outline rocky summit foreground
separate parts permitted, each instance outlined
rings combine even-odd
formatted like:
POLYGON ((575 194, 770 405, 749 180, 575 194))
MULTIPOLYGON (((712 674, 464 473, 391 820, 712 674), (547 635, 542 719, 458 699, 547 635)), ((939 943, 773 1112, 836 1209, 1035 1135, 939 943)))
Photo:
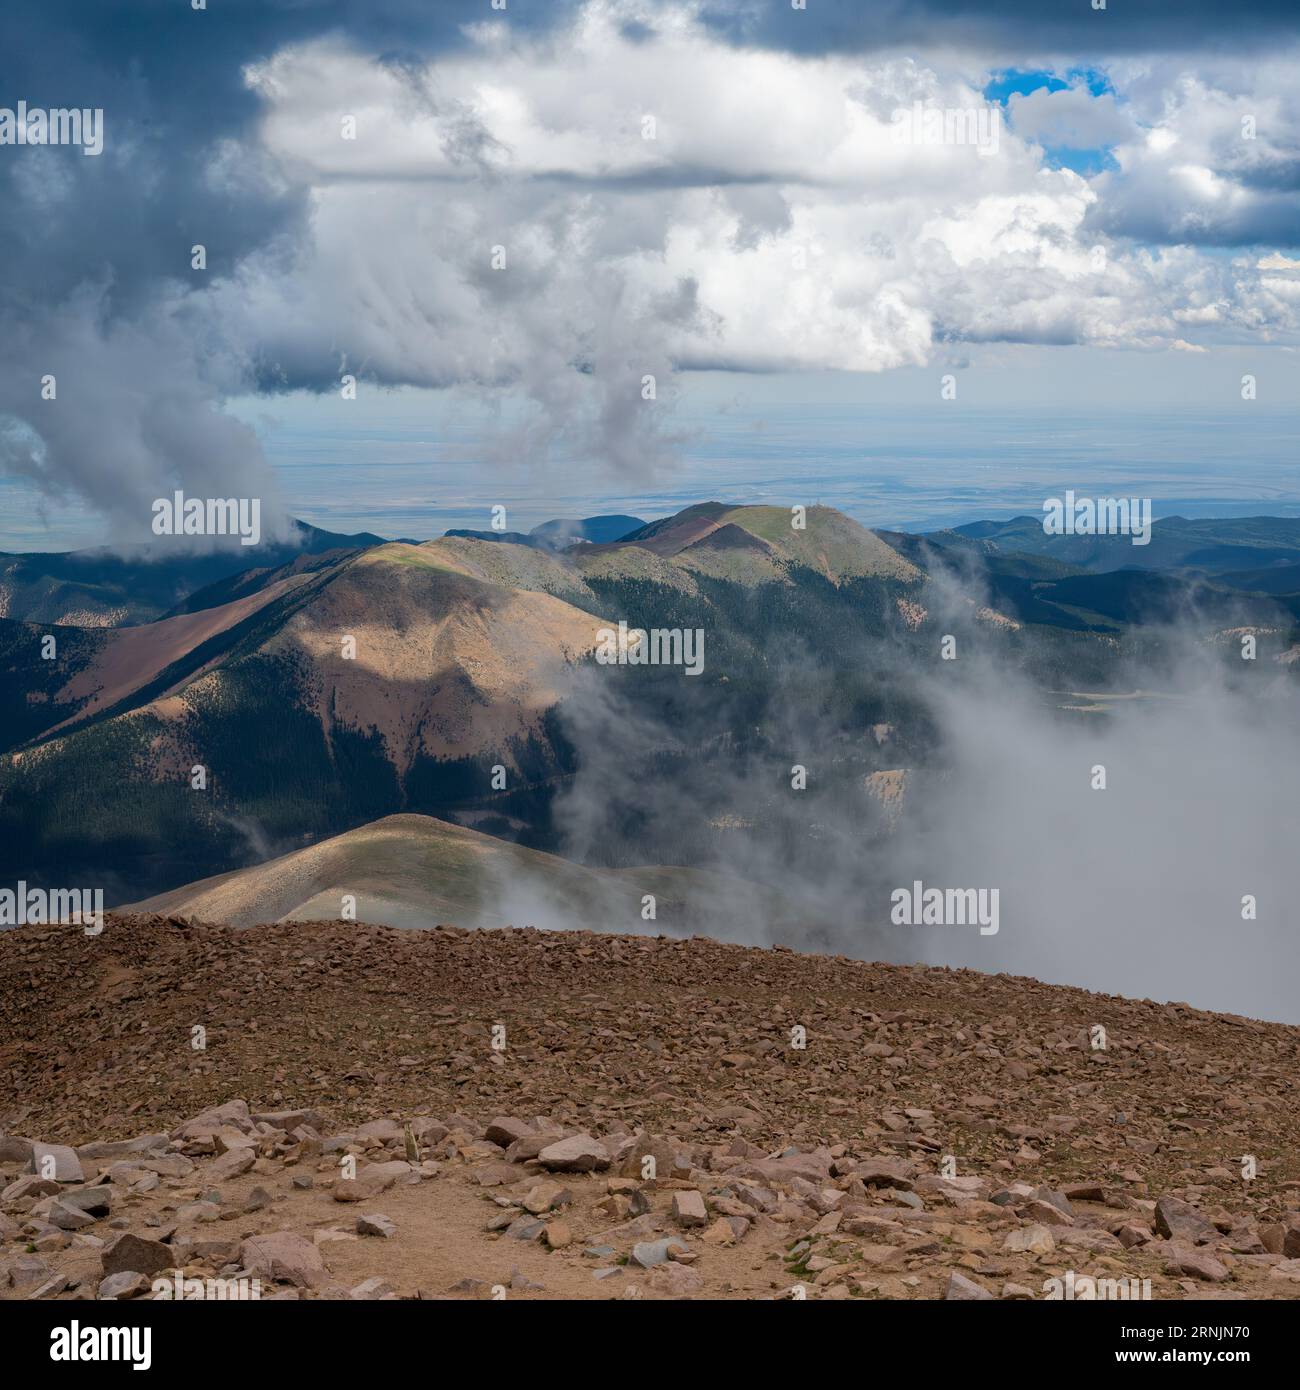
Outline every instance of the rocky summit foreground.
POLYGON ((526 930, 409 931, 339 922, 231 928, 143 916, 110 918, 97 938, 72 927, 26 926, 0 935, 0 1298, 218 1297, 254 1289, 264 1298, 699 1298, 956 1299, 1300 1297, 1300 1128, 1293 1096, 1300 1069, 1300 1029, 1005 977, 667 938, 526 930))

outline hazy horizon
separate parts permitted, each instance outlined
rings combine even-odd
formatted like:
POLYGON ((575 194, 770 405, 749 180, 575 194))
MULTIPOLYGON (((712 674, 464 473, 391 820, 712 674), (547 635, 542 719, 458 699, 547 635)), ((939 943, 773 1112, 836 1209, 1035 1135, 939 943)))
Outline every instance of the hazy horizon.
MULTIPOLYGON (((492 430, 475 404, 444 402, 427 422, 414 418, 383 426, 372 410, 346 429, 315 401, 264 427, 264 447, 288 514, 327 530, 429 540, 452 528, 487 529, 493 504, 506 505, 509 530, 526 530, 549 519, 621 512, 651 520, 703 501, 832 505, 872 529, 916 531, 1040 512, 1043 500, 1072 487, 1079 495, 1150 496, 1155 516, 1300 515, 1300 467, 1287 453, 1294 450, 1290 411, 1258 409, 1243 421, 1214 414, 1170 416, 1167 411, 1113 411, 1104 419, 1047 408, 967 409, 955 418, 914 405, 776 402, 759 409, 750 401, 732 411, 681 412, 682 461, 660 485, 633 487, 563 463, 481 469, 481 451, 492 430)), ((77 550, 114 541, 101 519, 82 506, 52 504, 21 479, 0 478, 0 552, 77 550)))

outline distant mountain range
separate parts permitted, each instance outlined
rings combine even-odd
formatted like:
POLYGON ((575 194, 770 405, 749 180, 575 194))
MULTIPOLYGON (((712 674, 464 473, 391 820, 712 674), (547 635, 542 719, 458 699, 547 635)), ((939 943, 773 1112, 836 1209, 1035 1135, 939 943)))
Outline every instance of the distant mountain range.
MULTIPOLYGON (((1149 547, 1045 535, 1029 517, 920 536, 870 531, 833 509, 811 507, 800 530, 786 508, 703 503, 604 541, 628 516, 546 524, 526 543, 453 535, 420 544, 302 529, 302 546, 151 563, 100 553, 5 558, 0 659, 0 881, 104 883, 111 901, 136 900, 283 856, 398 814, 438 818, 539 853, 568 849, 570 828, 556 822, 557 801, 595 757, 635 788, 674 787, 673 814, 648 816, 639 796, 625 796, 584 850, 591 871, 651 864, 706 865, 719 844, 757 836, 815 856, 826 826, 848 823, 885 835, 893 812, 876 793, 931 757, 934 737, 923 689, 946 633, 982 645, 1050 691, 1100 689, 1138 641, 1146 651, 1163 621, 1181 617, 1209 640, 1244 623, 1259 628, 1262 659, 1286 674, 1300 673, 1300 588, 1290 587, 1300 558, 1300 520, 1158 521, 1149 547), (701 629, 706 641, 703 675, 689 679, 676 667, 602 667, 595 659, 601 630, 622 621, 632 628, 701 629), (795 803, 780 789, 803 742, 823 769, 807 796, 795 803), (755 797, 739 768, 756 768, 771 791, 755 797)), ((340 887, 325 870, 306 901, 340 887)))
POLYGON ((982 521, 928 535, 927 539, 940 544, 976 543, 985 553, 1042 555, 1099 573, 1128 568, 1165 570, 1170 568, 1218 574, 1300 566, 1300 518, 1248 517, 1225 519, 1190 519, 1172 515, 1153 523, 1151 541, 1136 547, 1127 535, 1048 535, 1041 516, 1018 516, 1007 521, 982 521))
POLYGON ((527 533, 486 530, 453 529, 446 532, 446 536, 516 544, 552 550, 562 550, 575 543, 603 543, 619 540, 646 524, 642 519, 624 515, 602 515, 578 520, 552 520, 541 524, 527 533))
POLYGON ((1048 535, 1040 517, 1024 516, 1005 521, 983 521, 917 536, 890 532, 879 533, 902 553, 926 570, 938 567, 984 584, 996 608, 1019 621, 1096 632, 1115 632, 1127 625, 1165 623, 1191 616, 1207 622, 1268 624, 1300 618, 1300 519, 1261 517, 1214 520, 1169 517, 1153 523, 1150 543, 1137 547, 1128 536, 1048 535))
POLYGON ((278 569, 302 556, 354 550, 381 543, 383 538, 367 533, 343 536, 294 520, 295 541, 247 547, 234 543, 206 554, 159 552, 148 546, 133 546, 120 551, 101 548, 71 551, 0 554, 0 618, 91 627, 113 627, 153 621, 181 604, 195 591, 245 571, 278 569))

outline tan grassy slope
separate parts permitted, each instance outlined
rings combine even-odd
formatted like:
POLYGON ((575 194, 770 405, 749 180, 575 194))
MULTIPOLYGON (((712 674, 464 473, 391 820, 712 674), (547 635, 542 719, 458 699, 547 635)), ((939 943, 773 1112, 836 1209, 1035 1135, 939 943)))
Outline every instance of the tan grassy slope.
POLYGON ((543 713, 564 697, 573 664, 594 649, 604 620, 546 592, 508 586, 450 566, 437 548, 394 544, 373 549, 350 564, 264 645, 268 654, 308 658, 317 714, 326 728, 332 718, 357 729, 378 729, 393 765, 404 770, 418 754, 462 757, 504 750, 510 740, 537 733, 543 713), (355 638, 355 658, 342 656, 343 637, 355 638))
POLYGON ((643 893, 656 895, 657 927, 682 932, 726 915, 737 894, 758 894, 750 885, 689 869, 596 870, 428 816, 405 814, 391 816, 256 866, 205 879, 158 896, 124 910, 178 915, 245 926, 267 921, 339 919, 345 893, 356 898, 356 918, 405 927, 430 927, 442 923, 482 926, 526 925, 602 927, 613 930, 650 929, 641 916, 643 893))
MULTIPOLYGON (((308 574, 293 574, 232 602, 107 634, 93 661, 53 693, 47 737, 126 701, 201 644, 266 610, 266 630, 230 651, 218 653, 142 709, 176 727, 198 700, 221 706, 231 688, 226 668, 252 654, 285 659, 304 674, 304 687, 292 698, 306 698, 326 729, 334 722, 382 737, 390 762, 402 772, 419 756, 465 757, 498 750, 509 765, 508 744, 537 735, 542 713, 565 698, 572 665, 592 651, 607 620, 589 580, 644 580, 694 594, 700 577, 743 585, 790 584, 797 569, 812 569, 837 584, 866 577, 918 580, 921 574, 877 536, 831 508, 810 507, 805 530, 793 530, 785 507, 702 505, 648 526, 632 542, 580 547, 560 556, 522 546, 460 538, 379 546, 308 574), (343 638, 355 639, 355 659, 343 656, 343 638)), ((173 760, 178 768, 194 750, 181 748, 173 760)))
MULTIPOLYGON (((595 647, 604 620, 547 590, 565 587, 534 551, 479 543, 480 551, 523 551, 512 568, 508 557, 487 557, 471 564, 464 541, 458 547, 381 546, 311 576, 294 576, 231 604, 107 634, 95 662, 68 684, 67 696, 92 700, 83 713, 92 714, 139 690, 193 647, 265 608, 267 629, 153 700, 110 720, 155 716, 173 730, 175 747, 159 747, 150 773, 162 780, 181 775, 202 751, 185 742, 186 717, 197 707, 226 707, 237 684, 229 668, 249 659, 268 658, 295 675, 280 697, 305 702, 328 732, 335 723, 363 732, 378 732, 391 764, 404 772, 418 755, 464 757, 488 752, 510 767, 512 742, 538 735, 545 712, 564 698, 575 664, 595 647), (280 613, 270 607, 282 598, 291 606, 280 613), (513 580, 526 580, 538 587, 512 587, 513 580), (353 655, 344 656, 346 638, 351 638, 353 655)), ((564 592, 586 601, 590 593, 575 575, 564 592)), ((234 712, 256 719, 259 710, 235 704, 234 712)))
POLYGON ((795 529, 790 508, 758 505, 735 507, 708 502, 649 525, 613 545, 583 547, 572 553, 582 569, 601 557, 642 549, 688 570, 697 569, 712 576, 752 583, 783 577, 790 567, 798 566, 814 570, 837 584, 855 578, 870 577, 915 580, 922 576, 916 568, 878 536, 833 508, 809 506, 804 528, 795 529))

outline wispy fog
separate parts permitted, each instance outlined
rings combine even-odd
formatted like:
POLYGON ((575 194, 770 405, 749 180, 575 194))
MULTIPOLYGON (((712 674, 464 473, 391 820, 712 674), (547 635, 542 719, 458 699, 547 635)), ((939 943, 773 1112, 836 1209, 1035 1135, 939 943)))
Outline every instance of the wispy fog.
MULTIPOLYGON (((892 957, 1014 973, 1131 996, 1184 1001, 1206 1008, 1284 1021, 1300 1021, 1300 922, 1296 908, 1296 829, 1300 822, 1300 726, 1295 699, 1265 673, 1231 691, 1205 663, 1187 661, 1159 695, 1114 703, 1111 711, 1067 724, 1014 682, 987 674, 962 691, 933 690, 947 742, 951 771, 905 811, 889 850, 897 884, 1000 888, 1000 928, 995 936, 956 926, 866 928, 863 935, 892 957), (1257 900, 1257 919, 1242 920, 1244 895, 1257 900), (1106 788, 1093 790, 1094 766, 1105 768, 1106 788)), ((874 922, 887 921, 883 902, 874 922)))
MULTIPOLYGON (((674 826, 702 805, 728 807, 743 827, 702 839, 676 860, 735 877, 724 892, 695 884, 692 923, 637 921, 635 896, 615 893, 598 925, 613 930, 692 930, 757 943, 781 940, 860 957, 969 967, 1275 1020, 1300 1022, 1300 945, 1295 837, 1300 820, 1300 722, 1295 683, 1266 644, 1255 661, 1239 660, 1236 637, 1211 646, 1190 630, 1163 633, 1160 666, 1124 671, 1107 700, 1037 690, 991 643, 984 650, 966 623, 957 658, 910 669, 933 724, 924 758, 916 749, 882 750, 880 767, 910 768, 901 807, 888 815, 857 774, 835 777, 845 760, 845 735, 827 715, 798 700, 800 654, 786 654, 772 717, 777 731, 764 752, 667 761, 663 755, 688 750, 701 732, 646 713, 597 669, 568 707, 566 722, 583 755, 583 769, 557 802, 566 855, 610 863, 611 844, 621 837, 622 863, 653 863, 674 826), (998 890, 997 933, 966 925, 895 925, 890 894, 920 880, 925 888, 998 890), (790 767, 808 766, 808 791, 790 789, 790 767), (1242 917, 1245 897, 1256 900, 1255 918, 1242 917), (761 884, 757 894, 733 880, 761 884)), ((540 925, 575 925, 571 916, 546 920, 543 885, 515 882, 509 896, 540 925)), ((932 618, 950 603, 956 628, 963 597, 932 586, 932 618)), ((949 628, 939 617, 933 647, 949 628)), ((860 659, 891 659, 874 649, 860 659)))

